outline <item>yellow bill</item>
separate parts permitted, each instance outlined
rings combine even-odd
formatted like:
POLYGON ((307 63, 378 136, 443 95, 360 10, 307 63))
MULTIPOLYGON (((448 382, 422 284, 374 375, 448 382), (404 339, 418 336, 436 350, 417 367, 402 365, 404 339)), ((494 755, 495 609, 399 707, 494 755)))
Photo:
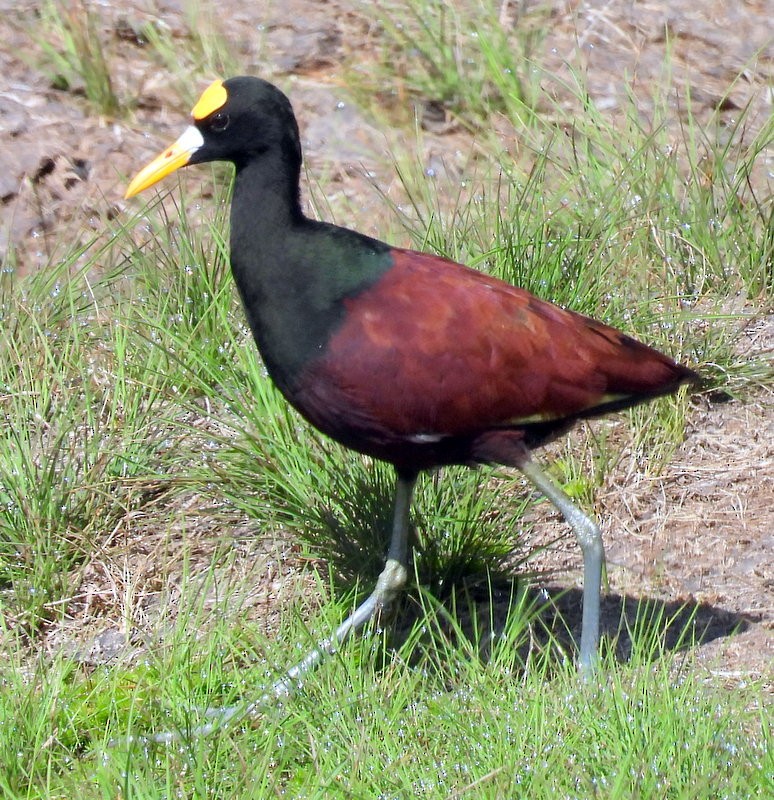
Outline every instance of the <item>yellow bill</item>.
POLYGON ((173 144, 137 173, 129 185, 125 194, 125 198, 130 198, 153 185, 166 176, 189 163, 191 157, 205 143, 201 133, 195 126, 191 124, 173 144))

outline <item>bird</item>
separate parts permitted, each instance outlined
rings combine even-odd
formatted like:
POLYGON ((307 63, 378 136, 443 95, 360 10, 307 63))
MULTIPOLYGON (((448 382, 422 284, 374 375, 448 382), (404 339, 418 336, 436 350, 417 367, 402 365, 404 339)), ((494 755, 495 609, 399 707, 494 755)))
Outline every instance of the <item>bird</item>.
POLYGON ((272 687, 274 696, 290 694, 302 676, 396 598, 406 583, 412 491, 420 473, 445 466, 493 464, 516 468, 558 509, 574 532, 583 556, 582 622, 577 666, 583 675, 592 676, 598 668, 601 579, 605 548, 599 527, 538 464, 531 452, 570 429, 579 420, 596 417, 667 395, 700 378, 694 370, 602 322, 552 304, 506 282, 434 254, 399 248, 356 231, 305 216, 300 189, 302 153, 298 124, 289 99, 277 86, 252 75, 213 81, 193 106, 190 122, 176 141, 138 172, 125 191, 129 199, 184 166, 216 161, 233 163, 234 179, 230 216, 230 266, 249 325, 270 378, 289 403, 318 431, 348 448, 393 465, 396 477, 392 530, 385 566, 372 593, 335 631, 272 687))

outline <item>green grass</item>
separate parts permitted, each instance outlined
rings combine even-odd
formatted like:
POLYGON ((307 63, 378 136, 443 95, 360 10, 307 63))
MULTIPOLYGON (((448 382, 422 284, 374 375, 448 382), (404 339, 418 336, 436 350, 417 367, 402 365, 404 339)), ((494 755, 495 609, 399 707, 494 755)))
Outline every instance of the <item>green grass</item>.
POLYGON ((42 71, 49 76, 52 87, 60 90, 82 92, 99 113, 112 116, 120 112, 123 104, 114 87, 114 67, 113 54, 102 29, 100 17, 88 0, 63 3, 56 0, 46 0, 41 4, 38 14, 26 20, 25 28, 42 54, 41 63, 42 71))
MULTIPOLYGON (((225 596, 213 625, 196 601, 178 615, 177 624, 141 664, 131 667, 119 663, 88 672, 61 657, 3 666, 0 705, 4 721, 0 750, 5 765, 0 782, 5 797, 163 797, 172 795, 212 797, 427 797, 574 796, 696 798, 763 798, 771 791, 770 723, 759 703, 759 686, 747 684, 730 693, 698 678, 689 658, 680 660, 661 649, 658 637, 643 626, 629 664, 604 661, 604 685, 583 686, 573 668, 537 654, 523 667, 524 621, 517 612, 490 644, 487 662, 476 657, 482 643, 443 623, 429 601, 420 622, 396 651, 384 650, 383 636, 373 634, 354 640, 306 682, 303 692, 284 706, 206 739, 188 739, 184 731, 202 719, 196 708, 252 694, 290 654, 286 642, 318 635, 290 619, 271 641, 239 621, 239 608, 225 596), (181 730, 183 739, 168 746, 121 738, 163 728, 181 730)), ((352 601, 349 596, 327 606, 320 628, 333 623, 352 601)))
MULTIPOLYGON (((350 611, 381 568, 391 513, 391 470, 328 443, 309 430, 272 387, 255 351, 228 273, 226 188, 207 201, 204 224, 198 202, 179 190, 115 221, 82 250, 68 251, 66 230, 48 269, 21 279, 7 269, 0 277, 0 402, 4 421, 0 454, 0 794, 9 798, 64 797, 462 797, 763 797, 772 795, 771 731, 759 684, 725 687, 692 663, 690 624, 681 646, 665 645, 666 607, 621 621, 633 654, 621 663, 605 648, 601 689, 578 682, 561 625, 539 615, 521 579, 531 570, 522 539, 536 504, 517 473, 452 469, 422 478, 412 517, 416 536, 412 586, 397 633, 375 632, 354 640, 306 681, 300 694, 255 722, 165 747, 139 742, 108 747, 109 740, 201 725, 201 709, 253 699, 350 611), (45 648, 62 639, 82 645, 104 627, 121 629, 140 654, 96 666, 45 648), (279 541, 301 575, 293 580, 260 567, 258 536, 279 541), (121 568, 126 583, 85 611, 89 576, 121 568), (132 572, 134 552, 147 552, 153 534, 154 605, 132 572), (270 636, 250 595, 277 576, 270 636), (507 624, 496 618, 486 592, 513 595, 507 624)), ((384 220, 384 236, 465 261, 582 312, 602 318, 700 368, 709 390, 745 399, 773 378, 767 354, 744 352, 740 332, 772 304, 773 274, 772 201, 747 181, 772 141, 774 122, 749 137, 741 113, 735 131, 721 140, 688 115, 676 136, 663 101, 646 124, 632 108, 615 125, 576 88, 583 113, 566 122, 535 112, 529 56, 541 30, 522 29, 519 50, 504 50, 505 35, 490 12, 470 21, 438 4, 411 2, 402 29, 388 7, 380 81, 443 108, 477 132, 477 149, 459 180, 428 173, 421 158, 422 134, 394 155, 402 196, 384 220), (504 113, 521 126, 519 146, 508 150, 485 133, 490 113, 504 113)), ((550 450, 550 470, 590 510, 613 472, 658 475, 680 447, 693 409, 683 393, 575 432, 550 450)), ((216 31, 207 34, 193 3, 186 24, 202 41, 172 73, 235 71, 216 31)), ((66 67, 87 84, 112 70, 110 58, 68 44, 66 67)), ((173 43, 159 27, 148 61, 172 65, 173 43)), ((47 4, 54 32, 97 24, 90 16, 56 16, 47 4)), ((368 74, 353 95, 367 95, 368 74)))
POLYGON ((351 66, 352 74, 348 82, 360 102, 380 116, 384 105, 405 120, 413 115, 439 117, 439 122, 458 123, 470 129, 479 129, 493 113, 501 113, 514 120, 527 121, 533 117, 539 89, 537 72, 532 61, 533 51, 537 50, 544 35, 543 13, 539 8, 530 15, 519 14, 515 3, 506 13, 519 20, 502 19, 504 4, 488 0, 459 4, 451 4, 436 0, 406 0, 402 2, 386 2, 364 11, 371 15, 375 35, 372 46, 376 53, 376 63, 358 58, 351 66))
MULTIPOLYGON (((182 102, 192 105, 204 81, 237 73, 238 62, 233 45, 218 33, 215 7, 194 0, 186 0, 181 9, 184 34, 172 31, 161 17, 129 28, 122 43, 116 35, 116 19, 102 17, 98 4, 90 0, 45 0, 38 8, 20 9, 14 21, 33 41, 36 48, 21 57, 48 77, 52 88, 84 96, 95 112, 109 117, 126 116, 134 109, 143 86, 126 86, 128 70, 121 60, 127 54, 130 59, 147 58, 149 69, 163 69, 182 102)), ((130 15, 122 20, 131 27, 135 20, 130 15)))
MULTIPOLYGON (((220 33, 221 27, 218 23, 216 8, 199 0, 186 0, 181 9, 186 31, 183 43, 166 25, 152 22, 143 26, 141 34, 150 47, 154 59, 169 77, 171 84, 183 104, 193 105, 205 83, 220 77, 226 77, 240 73, 239 61, 233 44, 220 33), (191 75, 200 77, 201 81, 192 80, 191 75)), ((261 32, 255 31, 255 40, 260 42, 261 32)))

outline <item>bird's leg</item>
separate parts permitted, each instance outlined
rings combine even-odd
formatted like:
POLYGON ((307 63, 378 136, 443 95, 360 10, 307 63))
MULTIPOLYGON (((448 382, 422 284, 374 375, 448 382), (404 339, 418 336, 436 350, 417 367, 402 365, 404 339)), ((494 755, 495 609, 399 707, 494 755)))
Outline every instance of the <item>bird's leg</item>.
POLYGON ((376 613, 389 606, 405 585, 407 576, 407 559, 410 505, 416 476, 406 477, 399 475, 397 479, 391 540, 384 569, 380 574, 373 592, 336 630, 331 637, 322 642, 301 661, 289 669, 283 678, 277 681, 264 699, 272 697, 279 698, 291 694, 303 675, 315 668, 327 654, 333 654, 351 633, 356 631, 374 617, 376 613))
MULTIPOLYGON (((359 629, 393 601, 405 585, 407 577, 407 560, 410 506, 416 475, 398 474, 396 488, 391 540, 384 569, 379 576, 374 591, 332 634, 287 671, 272 687, 257 700, 224 707, 209 708, 204 712, 211 721, 189 730, 186 735, 192 737, 206 736, 233 720, 255 715, 276 701, 293 693, 299 687, 302 677, 317 667, 327 655, 333 654, 349 635, 359 629)), ((174 730, 148 735, 141 739, 163 743, 177 741, 182 735, 174 730)))
POLYGON ((582 551, 584 566, 582 621, 579 666, 581 672, 585 678, 592 677, 597 664, 599 644, 601 576, 604 557, 603 541, 600 530, 596 523, 579 509, 557 483, 544 473, 534 461, 528 459, 519 465, 521 470, 542 493, 562 514, 572 529, 582 551))

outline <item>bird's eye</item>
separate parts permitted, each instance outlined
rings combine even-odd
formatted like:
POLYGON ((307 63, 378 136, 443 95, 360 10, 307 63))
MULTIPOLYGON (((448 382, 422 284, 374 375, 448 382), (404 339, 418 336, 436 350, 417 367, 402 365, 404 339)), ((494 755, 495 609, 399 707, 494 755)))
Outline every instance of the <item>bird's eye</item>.
POLYGON ((216 112, 211 119, 210 126, 213 131, 220 132, 224 131, 228 126, 230 122, 229 115, 223 112, 216 112))

